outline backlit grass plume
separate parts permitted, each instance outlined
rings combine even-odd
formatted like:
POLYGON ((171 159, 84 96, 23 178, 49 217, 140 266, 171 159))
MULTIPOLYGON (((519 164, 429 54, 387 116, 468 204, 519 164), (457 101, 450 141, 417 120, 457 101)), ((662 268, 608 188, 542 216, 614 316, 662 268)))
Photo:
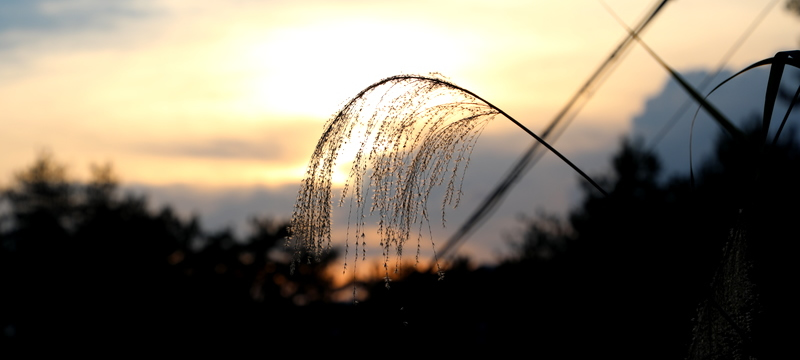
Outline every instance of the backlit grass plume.
POLYGON ((377 230, 388 279, 388 264, 394 255, 398 265, 408 238, 416 237, 416 256, 419 261, 420 243, 426 232, 430 234, 427 202, 434 187, 443 187, 442 220, 447 206, 457 207, 461 194, 461 186, 473 147, 486 124, 498 115, 507 118, 543 144, 597 187, 593 181, 543 140, 498 108, 471 92, 453 84, 439 76, 399 75, 376 82, 359 93, 329 120, 313 153, 295 205, 287 245, 293 247, 293 263, 318 257, 331 247, 332 178, 340 162, 351 162, 348 179, 342 191, 339 206, 347 205, 350 209, 345 254, 345 271, 350 245, 355 246, 354 267, 360 255, 363 261, 366 252, 365 217, 372 215, 378 216, 377 230))

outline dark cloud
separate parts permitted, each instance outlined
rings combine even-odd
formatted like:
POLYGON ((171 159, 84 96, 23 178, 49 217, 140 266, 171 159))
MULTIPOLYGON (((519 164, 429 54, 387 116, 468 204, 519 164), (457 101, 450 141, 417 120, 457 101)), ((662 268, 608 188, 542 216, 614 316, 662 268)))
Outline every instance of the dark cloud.
MULTIPOLYGON (((666 135, 656 143, 657 136, 676 115, 688 98, 685 91, 673 80, 669 80, 658 94, 647 101, 643 112, 632 120, 631 136, 642 138, 648 146, 653 146, 662 161, 665 176, 672 174, 686 175, 689 171, 689 149, 690 133, 692 137, 692 157, 695 167, 712 154, 713 146, 717 138, 723 134, 721 128, 701 110, 696 118, 693 130, 691 126, 697 107, 696 103, 692 103, 666 135)), ((750 71, 724 85, 708 97, 712 103, 731 121, 740 127, 755 118, 761 118, 764 104, 764 96, 769 68, 765 67, 750 71)), ((683 75, 696 88, 710 72, 703 70, 697 70, 683 75)), ((722 71, 701 94, 705 94, 722 81, 732 75, 733 71, 722 71)), ((773 134, 785 110, 785 104, 774 113, 772 130, 773 134)), ((796 83, 796 76, 788 72, 784 79, 789 82, 796 83)), ((797 123, 797 116, 793 116, 788 124, 797 123)))

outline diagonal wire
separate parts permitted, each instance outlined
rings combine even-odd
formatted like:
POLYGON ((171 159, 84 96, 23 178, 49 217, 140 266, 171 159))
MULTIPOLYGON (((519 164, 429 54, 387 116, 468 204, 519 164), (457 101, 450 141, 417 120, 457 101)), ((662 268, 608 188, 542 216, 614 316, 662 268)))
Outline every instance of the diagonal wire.
MULTIPOLYGON (((737 40, 723 56, 717 65, 715 71, 711 74, 706 75, 698 87, 696 87, 703 92, 710 83, 722 70, 726 66, 730 59, 746 40, 762 22, 766 16, 778 2, 778 0, 773 0, 764 7, 764 8, 737 40)), ((650 149, 654 149, 685 113, 694 102, 689 98, 687 98, 669 120, 651 140, 650 149)))
MULTIPOLYGON (((541 158, 543 152, 537 151, 541 148, 536 141, 522 156, 493 191, 451 237, 439 252, 441 258, 445 258, 449 253, 453 252, 461 241, 493 212, 511 187, 519 180, 521 176, 541 158)), ((561 122, 566 119, 566 123, 561 127, 562 131, 576 115, 577 111, 573 112, 571 116, 566 116, 583 97, 587 100, 593 94, 592 87, 597 85, 612 68, 614 64, 622 58, 625 52, 634 41, 635 35, 640 33, 654 18, 667 2, 669 0, 661 0, 656 3, 647 16, 642 19, 634 30, 621 42, 601 65, 567 103, 551 122, 542 134, 542 138, 549 139, 561 133, 561 130, 554 134, 561 122)))

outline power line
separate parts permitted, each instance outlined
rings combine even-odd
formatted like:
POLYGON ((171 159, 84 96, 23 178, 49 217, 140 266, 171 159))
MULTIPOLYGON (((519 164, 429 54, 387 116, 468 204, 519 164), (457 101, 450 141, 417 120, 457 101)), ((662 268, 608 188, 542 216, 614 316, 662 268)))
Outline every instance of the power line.
MULTIPOLYGON (((541 157, 544 152, 536 152, 541 148, 539 142, 534 142, 531 147, 527 150, 492 192, 451 237, 438 253, 441 258, 445 258, 450 252, 454 251, 461 241, 468 235, 492 213, 511 187, 520 179, 522 175, 536 163, 541 157)), ((589 91, 594 85, 598 85, 605 75, 611 70, 613 65, 622 58, 626 51, 634 41, 635 35, 640 33, 654 18, 667 2, 669 0, 661 0, 654 5, 649 13, 639 23, 632 34, 628 35, 614 50, 602 64, 573 96, 551 122, 542 134, 542 138, 547 140, 561 133, 578 112, 573 112, 571 116, 566 116, 581 99, 589 100, 594 91, 589 91), (558 125, 566 118, 566 122, 558 133, 554 133, 558 125)))
MULTIPOLYGON (((767 4, 764 8, 737 40, 722 57, 716 67, 715 71, 711 74, 706 75, 698 87, 699 91, 703 91, 710 83, 722 70, 726 66, 730 59, 746 40, 761 23, 766 16, 778 2, 778 0, 774 0, 767 4)), ((691 98, 687 98, 669 120, 652 139, 649 148, 652 151, 658 144, 674 126, 677 122, 685 113, 693 102, 691 98)))

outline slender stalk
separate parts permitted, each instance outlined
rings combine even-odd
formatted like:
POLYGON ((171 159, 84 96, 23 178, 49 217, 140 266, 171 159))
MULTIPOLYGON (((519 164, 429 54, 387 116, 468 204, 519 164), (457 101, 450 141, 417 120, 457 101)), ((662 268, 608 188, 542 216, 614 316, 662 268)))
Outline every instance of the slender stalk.
POLYGON ((583 171, 547 142, 541 137, 537 135, 514 118, 501 109, 495 106, 486 100, 466 89, 459 87, 456 85, 448 83, 453 87, 467 93, 483 102, 516 125, 558 157, 579 174, 606 197, 608 194, 605 190, 583 171))
POLYGON ((418 240, 423 237, 424 225, 430 221, 426 204, 435 186, 445 187, 441 219, 445 222, 445 205, 458 206, 464 176, 474 144, 486 124, 498 115, 506 118, 567 164, 602 194, 608 194, 600 185, 546 141, 501 109, 471 91, 436 76, 398 75, 383 79, 362 90, 330 119, 314 151, 296 201, 288 244, 295 249, 294 263, 306 257, 318 258, 322 252, 330 249, 331 237, 332 177, 347 144, 356 146, 349 177, 342 190, 341 206, 347 196, 351 200, 345 254, 347 259, 350 240, 355 241, 356 252, 365 250, 366 216, 378 215, 377 227, 388 279, 388 262, 393 251, 399 262, 406 241, 415 230, 418 240), (411 230, 417 223, 420 229, 411 230))
POLYGON ((680 74, 675 71, 664 61, 640 38, 638 34, 631 29, 611 11, 611 13, 624 29, 625 28, 631 37, 638 41, 641 46, 676 80, 693 99, 699 103, 701 107, 707 111, 711 117, 731 135, 739 139, 744 139, 744 133, 731 123, 727 118, 692 87, 680 74))
POLYGON ((517 120, 501 109, 473 92, 447 81, 436 78, 417 75, 397 75, 382 80, 363 90, 359 94, 356 99, 368 91, 379 86, 392 81, 412 79, 428 81, 434 82, 467 94, 482 102, 494 110, 517 126, 563 161, 586 180, 601 193, 607 197, 608 193, 588 175, 542 138, 529 129, 517 120))

